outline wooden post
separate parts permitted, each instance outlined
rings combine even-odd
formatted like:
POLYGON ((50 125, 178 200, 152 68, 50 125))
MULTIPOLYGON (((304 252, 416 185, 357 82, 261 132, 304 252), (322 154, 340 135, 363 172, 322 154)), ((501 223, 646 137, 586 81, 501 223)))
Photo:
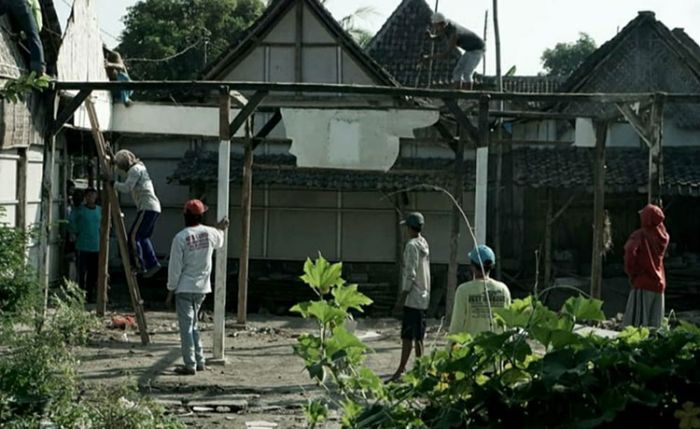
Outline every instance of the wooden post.
POLYGON ((489 134, 490 132, 488 119, 489 101, 489 96, 481 96, 479 103, 479 141, 477 147, 476 170, 475 221, 475 233, 478 244, 486 244, 487 215, 488 183, 489 134))
POLYGON ((252 189, 252 180, 253 154, 251 136, 251 121, 247 118, 245 131, 246 137, 244 144, 244 158, 241 209, 242 209, 241 238, 241 247, 239 267, 238 288, 238 301, 237 320, 238 324, 245 325, 247 320, 247 300, 249 257, 251 221, 252 189))
POLYGON ((18 153, 19 157, 17 173, 17 197, 18 203, 16 213, 16 227, 22 231, 27 231, 27 184, 28 162, 27 148, 19 148, 18 153))
MULTIPOLYGON (((230 173, 231 141, 229 131, 230 120, 231 100, 228 87, 223 87, 220 93, 220 134, 218 168, 217 211, 217 221, 229 216, 230 208, 230 173)), ((213 342, 213 358, 225 363, 225 319, 227 283, 228 273, 227 269, 228 247, 228 228, 224 233, 224 247, 216 252, 214 325, 213 342)))
POLYGON ((111 232, 111 200, 107 191, 107 185, 104 183, 101 195, 101 212, 102 216, 100 228, 100 246, 98 260, 98 276, 96 306, 96 315, 103 318, 106 312, 106 305, 108 301, 109 272, 108 268, 109 264, 110 230, 111 232))
POLYGON ((55 147, 56 141, 55 135, 51 135, 45 138, 44 159, 42 189, 42 223, 40 243, 41 243, 39 256, 40 278, 43 290, 43 317, 47 316, 51 268, 51 250, 52 228, 54 222, 53 203, 55 159, 56 149, 55 147))
MULTIPOLYGON (((451 220, 449 261, 447 277, 446 306, 446 314, 447 320, 450 320, 453 308, 455 295, 458 281, 458 257, 459 247, 460 227, 462 220, 460 211, 458 207, 453 206, 451 220)), ((459 205, 463 206, 464 182, 464 154, 467 131, 460 126, 459 133, 460 138, 457 143, 457 149, 455 153, 454 180, 452 194, 459 205)))
MULTIPOLYGON (((105 188, 110 200, 110 206, 116 235, 124 268, 126 280, 137 322, 140 336, 142 344, 146 345, 150 343, 150 339, 146 322, 143 305, 137 280, 132 268, 129 253, 127 234, 119 204, 118 196, 112 182, 105 182, 105 188)), ((111 164, 108 159, 107 148, 103 135, 99 127, 98 117, 93 104, 91 100, 86 100, 85 105, 91 125, 93 137, 95 141, 98 160, 101 164, 101 171, 110 171, 111 164)))
MULTIPOLYGON (((433 57, 435 54, 435 39, 431 39, 431 49, 429 63, 428 72, 427 79, 428 77, 426 88, 430 88, 433 82, 432 81, 433 69, 434 61, 433 57)), ((438 13, 439 4, 439 0, 436 0, 435 4, 434 13, 438 13)), ((421 55, 423 55, 422 53, 421 51, 421 55)), ((431 33, 432 35, 432 30, 431 33)))
POLYGON ((594 207, 593 238, 591 269, 591 296, 596 299, 601 299, 602 295, 602 279, 603 251, 605 210, 604 206, 605 188, 605 150, 608 125, 605 121, 595 121, 596 138, 595 151, 594 178, 594 207))
POLYGON ((663 139, 664 109, 665 98, 664 94, 655 94, 651 112, 650 135, 651 145, 649 151, 648 199, 648 203, 662 206, 661 193, 661 189, 663 182, 663 162, 662 139, 663 139))
POLYGON ((547 189, 547 207, 545 224, 544 243, 544 279, 543 288, 547 288, 550 286, 552 278, 552 240, 553 218, 553 193, 551 189, 547 189))

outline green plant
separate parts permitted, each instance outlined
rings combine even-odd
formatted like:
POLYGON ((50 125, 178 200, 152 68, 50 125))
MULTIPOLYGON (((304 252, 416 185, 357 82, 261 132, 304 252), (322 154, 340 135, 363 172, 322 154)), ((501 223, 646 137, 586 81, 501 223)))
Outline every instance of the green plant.
POLYGON ((59 338, 65 343, 72 346, 85 345, 88 341, 91 332, 98 328, 100 323, 97 317, 93 314, 85 310, 85 292, 79 288, 77 284, 73 282, 67 281, 59 292, 52 297, 52 305, 54 309, 49 322, 48 328, 53 335, 59 338))
POLYGON ((36 275, 26 263, 26 255, 25 250, 33 233, 0 224, 0 269, 0 329, 6 329, 17 323, 28 323, 34 315, 34 311, 41 298, 41 289, 36 275))
POLYGON ((50 84, 50 78, 45 75, 38 76, 35 71, 26 75, 22 75, 17 78, 7 80, 4 86, 0 90, 0 99, 9 101, 15 103, 25 100, 27 94, 34 90, 42 91, 48 88, 50 84))
MULTIPOLYGON (((502 331, 483 333, 473 338, 466 334, 449 337, 452 345, 422 358, 400 383, 385 386, 372 371, 361 365, 368 348, 349 332, 337 329, 345 316, 331 298, 322 298, 324 285, 332 295, 344 282, 339 278, 340 269, 320 259, 316 264, 307 263, 303 279, 319 293, 320 300, 294 307, 302 315, 317 319, 320 334, 300 337, 294 351, 303 358, 312 378, 326 387, 329 394, 325 400, 310 403, 305 410, 312 428, 327 415, 329 406, 341 409, 343 428, 508 428, 512 427, 595 428, 629 427, 641 421, 649 428, 688 427, 697 417, 697 402, 700 392, 700 328, 681 321, 680 326, 651 333, 646 328, 626 328, 616 339, 578 334, 575 328, 579 323, 594 323, 603 319, 602 301, 579 298, 570 298, 558 312, 551 311, 535 299, 516 300, 509 308, 496 310, 495 320, 502 331), (326 383, 328 373, 334 384, 326 383)), ((358 307, 369 304, 363 300, 358 307)))

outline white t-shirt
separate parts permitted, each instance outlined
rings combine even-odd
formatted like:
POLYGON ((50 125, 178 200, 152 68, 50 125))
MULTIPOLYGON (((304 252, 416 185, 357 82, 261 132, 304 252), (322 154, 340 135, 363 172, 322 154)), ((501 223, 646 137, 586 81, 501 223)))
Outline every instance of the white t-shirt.
POLYGON ((140 163, 135 163, 128 171, 126 180, 123 182, 115 182, 114 186, 117 191, 125 193, 130 191, 138 211, 153 211, 159 213, 161 212, 161 205, 156 195, 152 181, 144 164, 140 163))
POLYGON ((172 243, 168 271, 168 290, 178 293, 201 293, 205 294, 211 292, 211 284, 210 277, 212 269, 212 256, 214 250, 222 248, 224 244, 224 232, 217 229, 202 225, 188 227, 179 232, 174 238, 172 243))

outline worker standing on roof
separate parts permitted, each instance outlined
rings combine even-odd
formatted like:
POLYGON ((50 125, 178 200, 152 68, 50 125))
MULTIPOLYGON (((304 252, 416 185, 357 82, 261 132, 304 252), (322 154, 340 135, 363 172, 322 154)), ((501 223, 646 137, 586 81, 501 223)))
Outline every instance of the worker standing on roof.
POLYGON ((42 12, 39 0, 2 0, 0 3, 0 16, 6 13, 12 17, 17 27, 23 34, 26 41, 30 59, 30 71, 34 72, 38 75, 45 75, 46 69, 43 47, 40 36, 40 32, 43 26, 42 12))
POLYGON ((132 259, 136 264, 137 272, 147 278, 151 277, 162 267, 159 263, 152 243, 150 239, 154 231, 155 225, 161 211, 161 205, 156 195, 152 181, 144 164, 131 152, 127 150, 120 150, 114 156, 114 162, 119 169, 126 174, 126 181, 114 183, 114 187, 118 192, 131 193, 137 208, 137 215, 129 232, 129 241, 132 259))
POLYGON ((432 38, 436 38, 445 36, 448 42, 446 51, 430 56, 430 55, 423 57, 423 61, 448 58, 455 48, 459 48, 464 51, 453 72, 452 81, 457 89, 462 89, 473 90, 473 76, 474 72, 484 56, 485 46, 484 40, 475 33, 460 25, 450 20, 446 19, 442 13, 436 12, 432 17, 431 22, 434 29, 434 34, 430 34, 432 38))

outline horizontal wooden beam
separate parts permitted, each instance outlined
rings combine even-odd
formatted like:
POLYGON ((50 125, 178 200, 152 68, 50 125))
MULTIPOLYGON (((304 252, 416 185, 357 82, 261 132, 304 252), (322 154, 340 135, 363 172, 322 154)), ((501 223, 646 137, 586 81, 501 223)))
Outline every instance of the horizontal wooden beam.
MULTIPOLYGON (((650 93, 504 93, 485 91, 468 91, 452 89, 432 89, 359 85, 300 83, 239 82, 231 81, 120 81, 98 82, 57 81, 52 84, 56 90, 104 90, 108 91, 123 90, 146 91, 179 91, 186 92, 217 91, 224 85, 236 91, 296 92, 315 93, 376 95, 392 97, 417 97, 467 99, 477 100, 484 95, 488 95, 491 100, 573 103, 620 103, 649 102, 654 94, 650 93)), ((700 93, 673 93, 666 95, 666 102, 671 103, 700 103, 700 93)))

